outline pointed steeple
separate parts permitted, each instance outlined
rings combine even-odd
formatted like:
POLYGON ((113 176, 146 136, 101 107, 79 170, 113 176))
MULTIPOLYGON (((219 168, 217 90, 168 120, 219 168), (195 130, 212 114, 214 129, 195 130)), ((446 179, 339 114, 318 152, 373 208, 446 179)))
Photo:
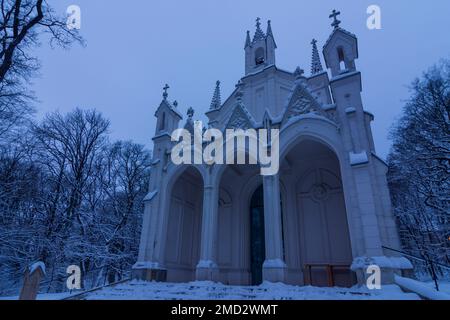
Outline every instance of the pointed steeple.
POLYGON ((258 17, 256 20, 256 29, 255 34, 253 40, 253 42, 260 41, 258 40, 263 40, 265 39, 265 35, 261 28, 260 18, 258 17))
POLYGON ((211 110, 219 109, 221 106, 221 98, 220 85, 220 81, 217 81, 216 84, 215 90, 213 96, 210 107, 210 111, 211 110))
POLYGON ((273 34, 271 26, 271 20, 268 20, 267 24, 267 28, 266 37, 267 38, 271 37, 273 41, 275 49, 276 48, 277 48, 273 34))
POLYGON ((244 49, 251 46, 251 44, 250 31, 247 30, 245 45, 244 49))
POLYGON ((320 57, 317 46, 317 40, 315 39, 313 39, 311 43, 312 45, 312 54, 311 71, 311 75, 314 75, 323 71, 323 68, 321 62, 320 57))
POLYGON ((274 37, 273 36, 271 25, 271 20, 268 20, 267 25, 267 31, 266 33, 267 37, 270 36, 274 37))

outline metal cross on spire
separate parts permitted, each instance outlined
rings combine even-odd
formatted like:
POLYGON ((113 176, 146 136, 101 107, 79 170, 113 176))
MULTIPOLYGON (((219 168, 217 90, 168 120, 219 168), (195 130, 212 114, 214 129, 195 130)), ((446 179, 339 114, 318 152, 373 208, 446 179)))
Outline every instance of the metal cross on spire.
POLYGON ((337 10, 333 9, 332 14, 330 14, 329 18, 333 18, 333 23, 331 24, 335 29, 339 28, 339 23, 340 25, 341 21, 337 19, 337 16, 341 14, 340 11, 335 11, 337 10))
POLYGON ((167 90, 170 88, 168 84, 165 84, 164 88, 163 86, 164 93, 163 91, 163 96, 164 100, 166 100, 168 96, 168 94, 167 90))
POLYGON ((257 17, 256 20, 256 27, 259 28, 260 28, 261 25, 260 20, 261 20, 260 17, 257 17))

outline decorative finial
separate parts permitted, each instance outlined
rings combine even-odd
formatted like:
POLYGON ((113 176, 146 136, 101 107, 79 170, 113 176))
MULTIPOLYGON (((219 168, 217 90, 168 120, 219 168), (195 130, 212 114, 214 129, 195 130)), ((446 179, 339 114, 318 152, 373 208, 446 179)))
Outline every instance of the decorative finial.
POLYGON ((316 39, 312 39, 311 43, 313 47, 312 50, 312 54, 311 73, 313 75, 323 71, 323 68, 320 59, 319 53, 317 47, 317 41, 316 39))
POLYGON ((237 101, 240 102, 242 101, 243 94, 242 91, 238 91, 236 94, 237 101))
POLYGON ((220 87, 220 83, 219 79, 216 83, 215 91, 214 92, 210 107, 210 111, 211 110, 219 109, 221 106, 221 96, 220 87))
POLYGON ((243 88, 244 84, 242 80, 239 80, 237 84, 234 86, 239 90, 237 91, 242 91, 242 86, 243 88))
POLYGON ((341 21, 337 19, 337 16, 341 14, 340 12, 335 10, 336 9, 333 9, 332 14, 330 14, 329 18, 333 18, 333 23, 331 24, 334 28, 335 29, 339 28, 339 23, 340 25, 341 21))
POLYGON ((251 46, 250 31, 247 30, 245 45, 245 49, 246 48, 251 46))
POLYGON ((267 23, 267 35, 271 34, 272 33, 271 28, 271 20, 268 20, 267 23))
POLYGON ((194 109, 191 107, 190 106, 187 112, 188 117, 191 118, 193 117, 194 113, 194 109))
POLYGON ((168 96, 168 92, 166 91, 170 88, 167 83, 166 85, 165 83, 165 85, 163 89, 164 90, 163 95, 164 100, 166 100, 168 96))
POLYGON ((264 39, 265 37, 264 33, 261 28, 261 24, 260 20, 262 20, 258 17, 256 20, 256 31, 253 40, 253 42, 264 39))
POLYGON ((294 76, 296 77, 296 80, 303 78, 304 78, 304 70, 302 69, 298 66, 294 72, 294 76))
POLYGON ((241 80, 239 80, 235 87, 236 87, 237 90, 236 95, 237 100, 240 102, 242 101, 243 94, 242 89, 244 85, 243 81, 241 80))
POLYGON ((267 28, 266 35, 267 37, 270 36, 273 38, 273 34, 271 26, 271 20, 268 20, 267 24, 267 28))

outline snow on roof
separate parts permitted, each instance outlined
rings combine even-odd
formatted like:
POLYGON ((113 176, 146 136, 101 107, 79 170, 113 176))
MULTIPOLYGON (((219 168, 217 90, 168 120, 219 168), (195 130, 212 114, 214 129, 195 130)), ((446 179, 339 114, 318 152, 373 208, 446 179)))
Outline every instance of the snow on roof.
POLYGON ((356 39, 357 39, 356 35, 340 27, 337 28, 333 30, 333 31, 323 46, 324 49, 329 43, 333 37, 337 32, 341 32, 347 35, 356 39))
POLYGON ((363 151, 359 153, 349 152, 350 163, 352 166, 355 165, 364 164, 369 162, 369 160, 366 151, 363 151))

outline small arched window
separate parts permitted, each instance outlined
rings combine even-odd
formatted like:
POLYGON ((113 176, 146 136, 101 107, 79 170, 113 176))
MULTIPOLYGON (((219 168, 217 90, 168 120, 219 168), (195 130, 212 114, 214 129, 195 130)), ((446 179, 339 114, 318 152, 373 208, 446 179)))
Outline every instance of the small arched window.
POLYGON ((264 63, 265 61, 264 53, 264 49, 261 47, 255 51, 255 65, 260 65, 264 63))
POLYGON ((161 131, 165 129, 166 116, 165 112, 163 112, 160 122, 159 126, 159 130, 161 131))
POLYGON ((341 71, 345 70, 346 68, 345 60, 345 56, 344 51, 342 47, 338 47, 337 50, 338 57, 339 61, 339 66, 341 71))

